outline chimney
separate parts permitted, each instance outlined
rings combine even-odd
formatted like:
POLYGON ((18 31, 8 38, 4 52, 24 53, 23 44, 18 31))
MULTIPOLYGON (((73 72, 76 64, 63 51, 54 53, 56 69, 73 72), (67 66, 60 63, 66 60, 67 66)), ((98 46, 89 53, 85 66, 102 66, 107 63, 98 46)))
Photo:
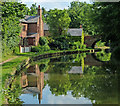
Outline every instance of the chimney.
POLYGON ((44 30, 43 26, 42 13, 42 8, 41 10, 40 5, 38 5, 38 10, 39 22, 39 37, 42 36, 44 36, 44 30))
POLYGON ((40 5, 38 5, 38 16, 40 16, 40 5))
POLYGON ((80 28, 82 28, 82 24, 81 23, 80 28))

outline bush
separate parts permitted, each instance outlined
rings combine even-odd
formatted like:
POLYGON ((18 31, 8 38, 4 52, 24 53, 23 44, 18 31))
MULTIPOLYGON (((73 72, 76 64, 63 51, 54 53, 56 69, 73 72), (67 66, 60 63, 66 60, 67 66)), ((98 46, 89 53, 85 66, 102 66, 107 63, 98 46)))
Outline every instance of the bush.
POLYGON ((85 49, 86 47, 86 45, 85 44, 81 46, 81 49, 85 49))
POLYGON ((16 54, 20 52, 19 47, 16 47, 14 51, 12 52, 16 54))
POLYGON ((41 48, 37 46, 33 46, 35 47, 32 47, 31 52, 40 52, 41 50, 41 48))
POLYGON ((69 48, 69 41, 67 37, 65 36, 59 36, 61 37, 56 37, 54 38, 50 37, 49 40, 49 44, 47 45, 49 45, 51 49, 56 50, 68 50, 69 48))
POLYGON ((46 37, 40 37, 39 40, 39 44, 42 46, 48 44, 48 41, 46 37))
POLYGON ((50 47, 47 45, 41 46, 40 45, 32 47, 31 51, 34 52, 41 52, 50 50, 50 47))

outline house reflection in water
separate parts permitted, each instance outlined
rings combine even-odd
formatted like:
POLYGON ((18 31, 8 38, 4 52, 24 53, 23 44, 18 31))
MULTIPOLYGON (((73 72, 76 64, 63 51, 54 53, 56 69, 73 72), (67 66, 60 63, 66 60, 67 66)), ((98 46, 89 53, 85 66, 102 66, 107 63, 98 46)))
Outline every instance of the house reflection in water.
POLYGON ((31 66, 29 67, 26 72, 22 72, 21 77, 21 85, 23 89, 22 92, 23 90, 23 94, 38 94, 39 104, 41 103, 42 95, 42 90, 44 86, 44 72, 40 72, 39 67, 37 64, 33 66, 31 66))

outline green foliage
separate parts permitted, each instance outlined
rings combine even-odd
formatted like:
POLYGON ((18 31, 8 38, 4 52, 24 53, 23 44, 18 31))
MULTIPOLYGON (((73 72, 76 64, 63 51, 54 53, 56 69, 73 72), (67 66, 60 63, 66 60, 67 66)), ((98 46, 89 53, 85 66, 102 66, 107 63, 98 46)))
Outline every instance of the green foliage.
POLYGON ((46 37, 40 37, 39 39, 39 43, 41 46, 49 44, 48 43, 48 41, 46 37))
POLYGON ((102 2, 100 3, 98 2, 93 4, 94 8, 92 11, 92 13, 91 17, 94 17, 92 18, 92 22, 95 22, 93 23, 95 27, 96 26, 98 34, 101 35, 103 40, 107 42, 110 40, 111 44, 111 46, 114 50, 115 45, 117 47, 120 43, 120 32, 119 27, 120 29, 120 23, 119 25, 120 21, 119 17, 120 11, 120 2, 116 3, 118 2, 102 2))
POLYGON ((4 56, 14 53, 18 52, 18 45, 20 41, 20 37, 19 36, 21 28, 19 24, 19 19, 23 18, 27 11, 26 10, 27 8, 25 4, 23 4, 16 2, 2 2, 1 8, 2 12, 2 30, 1 28, 2 34, 2 50, 3 56, 4 56))
POLYGON ((105 46, 105 42, 102 42, 101 40, 97 42, 95 46, 96 47, 104 47, 105 46))
POLYGON ((19 26, 19 22, 17 17, 10 17, 6 18, 3 18, 2 21, 2 41, 3 41, 2 45, 3 49, 2 47, 3 51, 2 51, 4 55, 4 56, 9 54, 14 53, 16 52, 16 48, 17 48, 20 41, 20 37, 19 36, 21 27, 19 26))
POLYGON ((81 47, 81 42, 79 41, 73 43, 75 44, 77 49, 79 50, 81 47))
POLYGON ((49 87, 50 85, 50 89, 53 95, 54 94, 56 95, 54 96, 63 95, 67 95, 67 91, 68 91, 71 85, 71 84, 69 80, 69 75, 64 75, 58 74, 54 75, 56 74, 50 74, 50 78, 48 82, 49 87))
POLYGON ((26 15, 28 7, 27 8, 25 4, 23 4, 16 2, 2 2, 2 8, 1 6, 2 13, 2 17, 8 17, 15 16, 20 18, 24 18, 24 15, 26 15))
POLYGON ((54 49, 59 50, 68 50, 69 48, 69 38, 66 36, 61 36, 59 37, 50 37, 52 38, 48 39, 49 41, 48 45, 49 45, 51 49, 56 50, 54 49))
POLYGON ((40 52, 41 50, 41 48, 37 46, 33 46, 35 47, 32 47, 31 52, 40 52))
POLYGON ((77 1, 73 1, 72 3, 71 1, 71 5, 68 9, 68 12, 71 19, 70 26, 70 28, 79 28, 82 23, 83 27, 83 28, 85 32, 86 33, 91 35, 95 35, 95 26, 93 26, 91 19, 92 18, 91 15, 92 8, 92 4, 88 4, 84 2, 85 3, 77 1))
POLYGON ((42 8, 42 18, 43 22, 47 22, 47 19, 46 14, 47 16, 48 10, 47 12, 43 6, 42 8))
POLYGON ((50 60, 48 59, 44 60, 39 61, 39 68, 40 72, 46 72, 48 70, 49 66, 48 64, 50 60))
POLYGON ((110 61, 111 57, 111 53, 108 52, 108 53, 103 50, 101 52, 97 52, 96 55, 99 60, 104 61, 110 61))
POLYGON ((47 23, 49 24, 50 30, 50 31, 54 37, 55 36, 64 35, 66 33, 69 26, 70 21, 71 21, 69 16, 66 10, 65 9, 63 10, 53 9, 55 10, 51 10, 48 12, 47 19, 47 23))
POLYGON ((81 49, 86 49, 86 45, 85 44, 81 46, 81 49))
POLYGON ((32 50, 30 51, 35 52, 41 52, 50 50, 50 47, 47 45, 41 46, 40 45, 32 47, 32 50))
POLYGON ((36 16, 37 14, 38 7, 36 6, 36 2, 35 4, 32 4, 31 8, 30 6, 29 15, 32 16, 36 16))
MULTIPOLYGON (((64 50, 75 49, 73 50, 78 49, 85 49, 86 47, 86 45, 82 45, 81 43, 81 37, 73 37, 68 35, 62 36, 62 35, 59 37, 47 37, 49 43, 47 44, 49 45, 51 49, 56 50, 64 50)), ((85 40, 82 41, 83 43, 84 41, 85 40)))
MULTIPOLYGON (((76 98, 85 97, 90 99, 92 103, 98 104, 101 103, 117 103, 118 97, 117 91, 118 93, 117 87, 118 85, 116 81, 117 81, 117 77, 115 74, 111 73, 114 70, 108 70, 107 66, 106 68, 101 66, 100 67, 96 66, 84 66, 84 58, 85 54, 77 54, 77 57, 75 53, 75 55, 76 59, 74 60, 79 63, 82 59, 82 69, 84 69, 84 73, 82 75, 78 74, 69 74, 61 73, 65 71, 65 68, 63 68, 63 65, 68 66, 68 67, 72 65, 73 64, 69 65, 70 61, 66 64, 62 62, 65 62, 61 60, 59 56, 59 58, 51 59, 52 60, 51 62, 52 64, 49 63, 50 65, 49 76, 48 84, 50 88, 50 91, 57 96, 60 95, 66 95, 67 93, 67 91, 71 91, 72 96, 76 98), (115 98, 111 100, 111 98, 115 98), (95 100, 95 102, 92 101, 95 100), (66 87, 67 85, 67 89, 66 87), (58 67, 59 66, 61 67, 58 67), (58 74, 55 74, 56 73, 58 74), (104 99, 105 98, 107 99, 104 99)), ((71 68, 67 70, 69 71, 71 68)), ((71 57, 70 55, 69 57, 71 57)), ((79 65, 80 67, 80 64, 79 65)))
POLYGON ((32 52, 37 52, 46 51, 50 50, 50 48, 48 44, 48 41, 46 37, 40 37, 39 40, 39 45, 37 46, 32 47, 32 52))
POLYGON ((10 89, 9 85, 5 90, 4 88, 4 95, 7 97, 9 105, 10 104, 22 104, 23 102, 19 99, 19 95, 22 93, 22 89, 20 85, 20 77, 21 76, 17 77, 18 78, 14 80, 14 83, 13 81, 10 89))

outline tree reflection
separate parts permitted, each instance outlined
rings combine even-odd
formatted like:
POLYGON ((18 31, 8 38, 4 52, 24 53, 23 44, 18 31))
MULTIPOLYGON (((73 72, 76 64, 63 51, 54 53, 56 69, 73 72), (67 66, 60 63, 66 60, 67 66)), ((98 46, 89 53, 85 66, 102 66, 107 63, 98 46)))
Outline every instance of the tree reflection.
POLYGON ((95 54, 96 58, 100 60, 101 61, 110 61, 111 55, 111 53, 106 51, 107 50, 103 50, 99 52, 96 52, 95 54))
MULTIPOLYGON (((88 65, 84 67, 84 72, 82 75, 78 74, 71 74, 65 73, 67 74, 61 74, 58 72, 58 74, 49 74, 50 77, 48 83, 50 87, 52 94, 59 95, 66 95, 67 93, 67 91, 71 91, 73 97, 78 98, 82 97, 89 98, 93 103, 98 104, 117 104, 118 102, 119 95, 118 88, 118 78, 116 73, 113 72, 115 71, 114 69, 112 70, 109 68, 108 70, 107 66, 110 67, 110 62, 106 62, 108 63, 104 63, 103 66, 88 66, 88 65)), ((59 70, 59 67, 56 65, 55 65, 52 71, 55 70, 59 70)), ((61 68, 61 72, 66 70, 61 68)), ((66 67, 70 65, 69 64, 65 64, 66 67)), ((55 71, 53 72, 57 72, 58 71, 55 71)), ((82 59, 78 60, 81 61, 81 60, 82 59)), ((112 64, 111 68, 113 66, 112 64)))
POLYGON ((64 74, 66 75, 62 74, 64 75, 60 74, 50 74, 50 78, 49 79, 48 84, 50 87, 50 91, 53 92, 51 93, 56 95, 54 96, 63 95, 67 95, 67 92, 70 88, 71 84, 69 80, 69 75, 64 74))

